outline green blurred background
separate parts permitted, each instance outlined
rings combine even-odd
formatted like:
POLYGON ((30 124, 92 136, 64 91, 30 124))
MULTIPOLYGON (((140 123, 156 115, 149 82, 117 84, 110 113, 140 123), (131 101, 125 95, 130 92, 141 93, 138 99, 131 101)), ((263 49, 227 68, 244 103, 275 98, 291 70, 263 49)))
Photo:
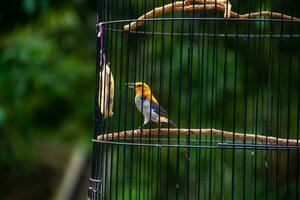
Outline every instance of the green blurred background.
MULTIPOLYGON (((82 149, 85 158, 89 161, 90 140, 93 130, 93 114, 95 65, 96 7, 96 1, 76 0, 21 0, 17 1, 0 1, 0 8, 0 139, 0 199, 50 199, 55 196, 62 181, 69 162, 76 148, 82 149)), ((82 173, 89 176, 89 167, 84 167, 82 173)), ((85 182, 83 197, 85 196, 88 182, 86 177, 85 182)))

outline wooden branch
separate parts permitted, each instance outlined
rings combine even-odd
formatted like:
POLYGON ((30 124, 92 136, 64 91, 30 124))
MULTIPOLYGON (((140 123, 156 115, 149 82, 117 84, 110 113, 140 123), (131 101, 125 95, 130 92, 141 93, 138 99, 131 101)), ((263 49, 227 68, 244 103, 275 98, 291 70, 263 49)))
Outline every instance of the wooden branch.
POLYGON ((164 6, 158 7, 157 7, 143 15, 138 18, 138 21, 132 22, 130 24, 126 25, 123 27, 124 31, 135 30, 136 28, 144 23, 143 20, 145 19, 154 18, 159 15, 163 13, 163 12, 166 13, 172 12, 173 7, 175 11, 175 8, 182 8, 184 3, 183 1, 177 1, 172 3, 171 3, 164 6))
POLYGON ((276 12, 265 11, 242 14, 231 11, 231 4, 225 2, 227 0, 217 0, 217 3, 212 3, 211 4, 212 0, 206 0, 206 3, 208 4, 203 4, 197 5, 199 4, 189 5, 193 2, 196 3, 200 3, 205 1, 205 0, 191 0, 187 1, 178 1, 165 5, 166 6, 157 7, 143 15, 138 18, 137 21, 132 22, 124 26, 123 29, 125 31, 132 31, 136 29, 140 25, 144 24, 144 20, 147 19, 154 18, 164 13, 171 13, 173 9, 174 11, 179 12, 183 10, 186 12, 206 10, 210 10, 215 9, 224 12, 224 17, 226 18, 232 17, 241 19, 245 19, 259 17, 266 17, 277 18, 287 20, 299 20, 299 18, 291 16, 276 12), (228 4, 228 8, 227 5, 228 4))
POLYGON ((299 141, 295 139, 289 139, 289 140, 282 138, 278 138, 271 136, 267 136, 255 134, 250 134, 236 133, 214 129, 171 129, 169 130, 165 128, 161 129, 143 129, 141 133, 141 129, 123 131, 100 135, 96 138, 100 141, 110 141, 120 139, 135 137, 149 136, 150 133, 152 135, 150 136, 159 135, 177 135, 178 133, 181 135, 188 135, 189 133, 192 135, 209 135, 218 136, 226 138, 244 140, 249 140, 254 141, 271 144, 285 145, 296 146, 300 145, 300 141, 299 141))
POLYGON ((184 5, 189 5, 194 3, 195 5, 195 3, 202 4, 208 4, 223 3, 227 3, 227 0, 185 0, 184 3, 184 5))

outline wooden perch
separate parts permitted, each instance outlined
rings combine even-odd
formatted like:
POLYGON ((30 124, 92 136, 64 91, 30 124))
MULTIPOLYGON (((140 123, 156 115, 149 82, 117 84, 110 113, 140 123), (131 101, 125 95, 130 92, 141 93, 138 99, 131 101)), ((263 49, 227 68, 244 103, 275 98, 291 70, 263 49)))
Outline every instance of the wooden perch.
POLYGON ((276 12, 267 11, 255 12, 251 13, 241 14, 231 11, 231 5, 229 1, 223 0, 187 0, 183 1, 178 1, 159 7, 157 7, 152 10, 141 16, 135 21, 128 24, 123 27, 123 31, 133 31, 139 26, 143 24, 145 19, 149 19, 154 18, 164 13, 171 13, 172 11, 177 12, 184 11, 186 12, 206 10, 216 10, 224 12, 224 18, 229 18, 231 17, 241 19, 246 19, 258 17, 266 17, 277 18, 287 20, 299 20, 299 18, 291 16, 276 12), (191 3, 195 3, 192 6, 191 3))
POLYGON ((286 145, 292 146, 296 146, 300 145, 300 141, 294 139, 290 139, 278 138, 271 136, 266 136, 255 134, 250 134, 236 133, 214 129, 168 129, 165 128, 161 129, 143 129, 141 133, 141 129, 123 131, 100 135, 96 138, 100 141, 108 141, 120 139, 135 137, 147 136, 151 133, 151 136, 156 135, 177 135, 179 131, 180 136, 181 135, 188 135, 189 133, 192 135, 209 135, 218 136, 226 138, 244 140, 249 140, 254 141, 271 144, 286 145))

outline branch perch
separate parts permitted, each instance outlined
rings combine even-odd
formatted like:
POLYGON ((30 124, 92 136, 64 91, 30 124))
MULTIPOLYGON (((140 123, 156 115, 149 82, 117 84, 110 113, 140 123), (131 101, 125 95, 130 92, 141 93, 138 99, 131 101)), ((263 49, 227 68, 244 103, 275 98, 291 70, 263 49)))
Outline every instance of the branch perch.
POLYGON ((132 22, 124 26, 123 29, 126 32, 135 30, 140 25, 144 24, 144 20, 154 18, 164 13, 171 13, 173 10, 177 12, 184 11, 186 12, 206 10, 213 10, 213 9, 224 12, 224 18, 229 18, 231 17, 241 19, 246 19, 258 17, 266 17, 277 18, 287 20, 299 20, 299 18, 283 14, 283 13, 267 11, 256 12, 241 14, 231 11, 231 5, 229 1, 225 0, 187 0, 183 1, 178 1, 159 7, 157 7, 143 15, 138 18, 137 21, 132 22), (192 6, 191 3, 195 3, 192 6))
POLYGON ((102 141, 111 141, 115 139, 122 139, 126 138, 135 137, 147 136, 151 133, 152 137, 154 135, 177 135, 179 131, 180 136, 181 135, 188 135, 190 131, 191 136, 192 135, 209 135, 218 136, 226 138, 244 140, 248 140, 266 143, 270 144, 287 145, 292 146, 296 146, 300 145, 300 141, 295 139, 290 139, 278 138, 271 136, 265 136, 256 134, 232 133, 234 132, 225 131, 214 129, 179 129, 168 129, 165 128, 161 129, 143 129, 141 133, 141 129, 123 131, 100 135, 97 138, 97 140, 102 141))

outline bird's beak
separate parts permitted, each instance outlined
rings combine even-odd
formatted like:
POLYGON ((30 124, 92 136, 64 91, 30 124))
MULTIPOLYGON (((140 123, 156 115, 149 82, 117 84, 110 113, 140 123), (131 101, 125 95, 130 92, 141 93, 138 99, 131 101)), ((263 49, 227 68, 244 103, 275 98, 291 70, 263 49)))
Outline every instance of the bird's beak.
POLYGON ((135 88, 135 83, 125 83, 126 86, 130 88, 135 88))

